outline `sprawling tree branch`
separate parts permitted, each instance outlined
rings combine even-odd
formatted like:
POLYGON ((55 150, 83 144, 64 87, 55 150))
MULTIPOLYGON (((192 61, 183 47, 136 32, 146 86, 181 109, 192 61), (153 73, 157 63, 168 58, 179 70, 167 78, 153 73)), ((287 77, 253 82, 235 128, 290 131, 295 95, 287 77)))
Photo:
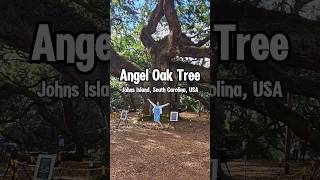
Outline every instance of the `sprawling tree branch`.
POLYGON ((309 97, 320 98, 320 91, 319 93, 320 86, 320 82, 318 82, 304 78, 294 75, 289 75, 274 64, 270 63, 248 63, 247 66, 253 74, 257 77, 262 80, 277 81, 281 81, 281 85, 287 90, 292 93, 301 95, 309 97))
POLYGON ((111 74, 116 77, 120 77, 121 69, 126 69, 126 71, 137 72, 137 71, 141 71, 141 69, 123 57, 118 54, 118 53, 113 50, 111 50, 111 74))
POLYGON ((155 9, 152 12, 148 21, 147 25, 145 25, 142 29, 140 36, 141 41, 146 48, 151 48, 155 46, 155 41, 152 36, 152 34, 156 32, 156 29, 159 22, 163 16, 164 15, 163 6, 164 0, 158 0, 158 2, 155 9))
POLYGON ((210 58, 210 49, 208 48, 203 47, 187 46, 180 46, 177 55, 181 57, 186 57, 203 58, 210 58))
POLYGON ((289 126, 292 131, 300 138, 306 141, 311 143, 316 150, 320 150, 320 146, 317 142, 320 137, 319 131, 313 128, 308 120, 304 119, 304 117, 292 110, 285 106, 277 100, 269 98, 255 98, 251 90, 252 88, 252 83, 239 80, 229 80, 225 83, 231 85, 237 84, 237 85, 241 84, 244 89, 247 92, 248 96, 246 100, 242 100, 241 98, 223 98, 226 100, 235 102, 240 106, 254 110, 257 112, 269 117, 274 120, 284 123, 289 126))
POLYGON ((165 0, 163 9, 164 7, 165 16, 167 20, 169 27, 170 32, 169 37, 170 41, 169 42, 169 47, 175 50, 176 47, 181 36, 181 28, 178 16, 174 7, 174 0, 165 0))
POLYGON ((151 51, 151 50, 162 49, 164 54, 160 55, 163 56, 171 57, 177 56, 186 57, 203 58, 205 57, 210 58, 210 52, 209 48, 203 47, 205 48, 199 48, 207 43, 210 39, 210 37, 206 37, 198 43, 195 43, 181 31, 181 26, 176 11, 174 7, 174 0, 159 0, 156 7, 152 12, 147 24, 143 28, 140 35, 140 38, 144 46, 151 51), (170 33, 161 40, 157 41, 154 40, 151 35, 156 31, 156 28, 162 16, 165 16, 169 26, 170 33))
POLYGON ((204 98, 197 93, 187 93, 186 95, 191 97, 195 99, 200 101, 201 104, 205 106, 205 107, 209 109, 210 107, 210 105, 207 99, 204 98))
POLYGON ((289 14, 285 14, 280 12, 272 11, 261 8, 254 7, 248 3, 244 2, 239 3, 231 0, 217 0, 213 7, 214 21, 228 21, 239 22, 240 30, 251 31, 266 31, 272 33, 278 31, 285 31, 285 33, 289 35, 291 42, 292 49, 290 57, 283 65, 314 70, 320 70, 320 50, 319 46, 320 38, 318 35, 320 30, 320 22, 308 20, 297 15, 289 14))
POLYGON ((180 61, 173 61, 169 63, 176 66, 175 67, 179 68, 183 68, 185 71, 196 72, 200 72, 201 76, 200 83, 205 83, 209 84, 210 82, 210 75, 209 68, 206 68, 202 66, 196 65, 195 65, 188 63, 180 61))

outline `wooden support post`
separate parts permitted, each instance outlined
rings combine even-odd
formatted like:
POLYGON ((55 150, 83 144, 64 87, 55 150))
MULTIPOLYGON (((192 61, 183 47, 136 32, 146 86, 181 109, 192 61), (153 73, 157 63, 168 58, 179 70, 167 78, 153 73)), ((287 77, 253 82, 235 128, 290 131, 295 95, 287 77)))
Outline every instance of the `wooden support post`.
POLYGON ((289 167, 290 156, 291 142, 290 144, 291 136, 291 131, 287 126, 286 128, 286 132, 285 147, 285 168, 284 170, 286 175, 290 174, 290 165, 289 167))
MULTIPOLYGON (((290 158, 291 140, 292 139, 291 136, 291 131, 287 125, 286 129, 285 150, 285 165, 284 170, 286 175, 290 174, 290 168, 289 164, 290 158)), ((290 108, 291 110, 292 106, 291 96, 288 92, 288 100, 287 98, 288 104, 288 108, 290 108)))
POLYGON ((116 129, 118 129, 122 120, 123 119, 119 119, 118 123, 116 127, 116 129))
POLYGON ((200 118, 201 114, 201 104, 199 100, 198 101, 198 115, 200 118))
POLYGON ((247 164, 247 154, 245 154, 244 163, 244 180, 248 179, 247 178, 247 166, 246 168, 247 164))
POLYGON ((222 134, 221 134, 223 127, 224 117, 225 119, 224 112, 224 107, 222 103, 217 101, 216 100, 214 109, 215 117, 216 132, 216 150, 215 150, 218 156, 218 173, 217 180, 222 180, 223 174, 221 166, 221 163, 219 155, 219 151, 217 151, 221 148, 222 142, 222 134))

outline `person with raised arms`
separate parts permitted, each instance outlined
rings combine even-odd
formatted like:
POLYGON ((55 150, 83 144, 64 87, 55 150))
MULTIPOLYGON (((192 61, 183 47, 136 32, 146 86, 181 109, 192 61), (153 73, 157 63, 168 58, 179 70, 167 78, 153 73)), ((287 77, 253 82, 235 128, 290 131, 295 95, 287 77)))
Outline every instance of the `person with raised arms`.
POLYGON ((156 103, 158 104, 153 103, 150 99, 147 99, 153 107, 152 112, 154 116, 154 121, 163 127, 163 126, 160 121, 160 117, 162 113, 162 108, 163 108, 169 105, 171 103, 167 103, 163 105, 159 105, 159 102, 156 103))

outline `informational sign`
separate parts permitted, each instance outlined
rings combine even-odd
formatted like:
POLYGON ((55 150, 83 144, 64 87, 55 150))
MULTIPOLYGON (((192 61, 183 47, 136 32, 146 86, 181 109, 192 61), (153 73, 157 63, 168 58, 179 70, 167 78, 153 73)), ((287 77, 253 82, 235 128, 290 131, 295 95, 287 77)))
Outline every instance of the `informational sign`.
POLYGON ((120 115, 120 119, 123 120, 127 120, 128 110, 122 110, 120 115))
POLYGON ((52 180, 54 164, 55 164, 56 154, 52 155, 40 154, 38 156, 37 162, 35 167, 34 178, 32 179, 37 180, 52 180))
POLYGON ((120 114, 120 119, 118 123, 117 128, 119 128, 121 121, 125 121, 125 123, 128 123, 127 119, 128 113, 130 111, 126 110, 122 110, 120 114))
POLYGON ((64 139, 62 135, 59 135, 58 140, 58 146, 59 148, 63 148, 65 144, 64 141, 64 139))
POLYGON ((170 121, 177 122, 178 120, 178 112, 171 112, 170 115, 170 121))

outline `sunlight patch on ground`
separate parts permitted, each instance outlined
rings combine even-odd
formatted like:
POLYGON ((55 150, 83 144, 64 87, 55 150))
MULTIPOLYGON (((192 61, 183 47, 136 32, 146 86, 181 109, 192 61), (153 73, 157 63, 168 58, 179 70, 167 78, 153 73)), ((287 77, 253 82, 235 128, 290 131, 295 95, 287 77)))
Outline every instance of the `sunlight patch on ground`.
POLYGON ((161 131, 161 133, 169 135, 175 134, 167 131, 161 131))
POLYGON ((205 142, 204 144, 204 142, 196 141, 194 142, 192 143, 194 143, 198 146, 200 147, 201 146, 206 146, 204 147, 209 146, 209 142, 205 142))
POLYGON ((150 150, 158 149, 159 150, 163 150, 167 149, 163 146, 157 144, 149 143, 144 145, 143 144, 142 148, 150 150))
POLYGON ((127 149, 126 147, 118 145, 118 146, 115 147, 114 145, 113 149, 115 151, 123 151, 127 149))
POLYGON ((132 142, 137 143, 141 142, 140 141, 129 138, 125 138, 126 140, 132 142))
POLYGON ((182 165, 188 167, 196 168, 200 168, 201 167, 199 163, 191 162, 182 162, 182 165))
POLYGON ((184 151, 180 153, 182 154, 189 155, 193 153, 189 151, 184 151))
POLYGON ((181 136, 176 134, 173 134, 173 137, 177 138, 181 138, 181 136))
POLYGON ((154 143, 156 143, 156 141, 151 139, 147 139, 147 141, 154 143))
POLYGON ((150 136, 146 133, 142 132, 137 132, 138 135, 146 136, 150 136))
POLYGON ((110 144, 119 144, 119 142, 113 140, 109 141, 112 143, 110 144))

